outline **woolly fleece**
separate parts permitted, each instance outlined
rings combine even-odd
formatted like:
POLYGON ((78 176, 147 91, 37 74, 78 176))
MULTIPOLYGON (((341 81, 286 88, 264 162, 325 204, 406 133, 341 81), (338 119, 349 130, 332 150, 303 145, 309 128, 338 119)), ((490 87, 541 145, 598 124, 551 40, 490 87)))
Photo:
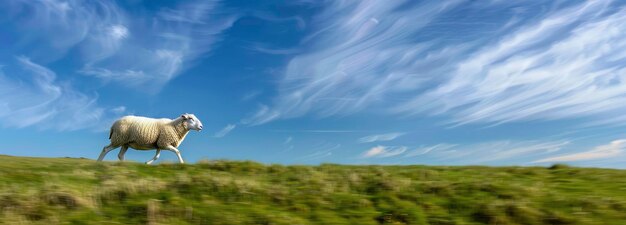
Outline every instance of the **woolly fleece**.
POLYGON ((170 146, 178 147, 182 142, 188 133, 189 131, 186 127, 186 121, 180 117, 174 120, 168 119, 158 119, 135 116, 125 116, 114 122, 110 132, 111 145, 116 147, 126 145, 134 149, 140 150, 161 149, 165 149, 170 146))

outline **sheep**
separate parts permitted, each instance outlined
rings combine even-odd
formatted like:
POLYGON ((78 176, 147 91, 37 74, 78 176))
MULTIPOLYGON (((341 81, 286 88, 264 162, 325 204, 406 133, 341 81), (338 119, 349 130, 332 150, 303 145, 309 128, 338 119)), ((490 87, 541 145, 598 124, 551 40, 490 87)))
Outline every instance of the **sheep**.
POLYGON ((201 131, 203 126, 201 122, 195 115, 186 113, 173 120, 164 118, 158 119, 135 116, 126 116, 119 119, 113 123, 109 133, 110 144, 104 147, 98 159, 98 162, 102 161, 107 153, 119 147, 121 147, 118 157, 120 161, 124 161, 124 155, 129 147, 138 150, 149 150, 156 149, 156 155, 145 164, 150 164, 159 158, 161 150, 168 150, 174 152, 177 156, 180 163, 184 163, 179 150, 177 148, 183 141, 190 130, 201 131))

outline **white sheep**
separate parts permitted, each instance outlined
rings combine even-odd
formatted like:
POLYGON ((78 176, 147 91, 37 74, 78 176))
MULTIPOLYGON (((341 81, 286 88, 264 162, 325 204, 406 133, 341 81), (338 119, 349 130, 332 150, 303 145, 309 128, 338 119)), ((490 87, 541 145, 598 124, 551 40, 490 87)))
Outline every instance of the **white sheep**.
POLYGON ((114 122, 110 131, 110 144, 104 147, 97 161, 102 161, 107 153, 119 147, 121 147, 118 157, 120 161, 124 161, 124 155, 129 147, 138 150, 147 150, 156 149, 156 155, 149 161, 145 164, 150 164, 159 158, 161 150, 168 150, 174 152, 177 156, 180 163, 184 163, 179 150, 177 148, 182 142, 190 130, 195 130, 199 131, 203 128, 201 121, 196 118, 195 115, 186 113, 175 119, 158 119, 135 116, 125 116, 114 122))

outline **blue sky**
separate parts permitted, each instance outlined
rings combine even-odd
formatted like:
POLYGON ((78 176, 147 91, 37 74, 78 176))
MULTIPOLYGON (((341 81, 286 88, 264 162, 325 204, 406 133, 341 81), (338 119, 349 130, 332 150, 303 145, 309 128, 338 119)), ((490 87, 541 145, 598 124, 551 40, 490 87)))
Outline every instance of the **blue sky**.
MULTIPOLYGON (((204 131, 191 133, 180 148, 186 161, 205 159, 255 160, 267 163, 304 164, 332 163, 363 164, 500 165, 542 166, 560 163, 582 166, 626 168, 626 27, 626 9, 623 1, 377 1, 371 0, 347 1, 111 1, 15 0, 0 2, 0 154, 46 157, 80 157, 95 158, 108 142, 108 128, 115 119, 127 114, 173 118, 183 113, 193 113, 204 122, 204 131)), ((146 162, 154 152, 130 151, 127 158, 146 162)), ((176 155, 164 153, 160 160, 174 160, 176 155)), ((109 154, 107 159, 114 160, 117 154, 109 154)))

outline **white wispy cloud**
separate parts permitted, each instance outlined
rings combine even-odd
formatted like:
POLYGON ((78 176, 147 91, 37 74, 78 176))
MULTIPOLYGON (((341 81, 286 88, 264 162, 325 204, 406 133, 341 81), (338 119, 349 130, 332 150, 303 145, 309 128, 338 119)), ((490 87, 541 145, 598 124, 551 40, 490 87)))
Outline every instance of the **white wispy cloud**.
POLYGON ((276 48, 271 48, 258 45, 256 45, 251 47, 250 48, 250 49, 255 51, 267 54, 276 55, 290 55, 295 54, 300 52, 302 50, 295 48, 286 49, 276 48))
POLYGON ((113 1, 103 1, 96 4, 84 1, 74 0, 63 1, 47 0, 45 1, 12 1, 0 3, 9 18, 23 25, 24 33, 30 34, 20 40, 27 46, 35 46, 36 51, 28 52, 32 49, 16 49, 38 61, 49 62, 64 57, 66 53, 75 50, 81 55, 80 59, 83 66, 77 72, 107 81, 119 82, 127 86, 133 87, 142 86, 141 91, 152 92, 159 91, 162 86, 195 64, 198 58, 211 51, 215 43, 221 40, 221 32, 231 27, 240 15, 223 12, 220 1, 191 1, 179 4, 172 8, 163 8, 154 14, 128 14, 113 1), (28 12, 28 17, 18 16, 28 12))
POLYGON ((281 115, 278 111, 271 109, 268 106, 264 105, 260 105, 255 113, 241 120, 241 123, 245 125, 253 126, 263 124, 271 121, 276 119, 281 115))
POLYGON ((302 129, 300 130, 271 130, 269 131, 276 132, 295 133, 355 133, 368 132, 370 131, 362 130, 352 130, 332 129, 302 129))
POLYGON ((289 144, 293 141, 293 137, 292 136, 288 136, 290 137, 287 137, 283 143, 283 145, 285 145, 289 144))
POLYGON ((507 35, 495 44, 485 46, 457 65, 449 80, 445 81, 439 88, 416 97, 413 101, 398 107, 399 111, 409 113, 428 111, 432 113, 451 115, 453 123, 460 124, 481 122, 496 123, 525 120, 548 120, 585 117, 595 119, 617 114, 626 108, 625 98, 622 94, 626 88, 624 81, 626 68, 623 63, 626 58, 623 53, 626 48, 626 42, 622 38, 626 33, 626 25, 622 22, 626 17, 626 10, 609 11, 609 1, 588 1, 553 13, 535 24, 529 25, 507 35))
POLYGON ((121 114, 127 111, 126 107, 124 106, 120 106, 118 107, 112 108, 111 111, 112 112, 116 114, 121 114))
POLYGON ((125 106, 120 106, 109 109, 98 105, 96 96, 90 96, 75 89, 68 83, 57 80, 57 76, 55 72, 34 62, 26 57, 17 57, 20 68, 12 68, 11 73, 19 73, 8 76, 0 69, 0 124, 11 127, 32 127, 40 129, 73 130, 85 129, 100 130, 107 129, 111 121, 126 111, 125 106))
POLYGON ((125 26, 121 25, 113 25, 109 28, 110 34, 108 35, 110 35, 115 39, 123 39, 128 37, 129 33, 128 29, 125 26))
POLYGON ((0 3, 3 14, 13 21, 21 25, 16 28, 19 32, 16 38, 24 44, 12 49, 19 50, 20 54, 27 55, 37 61, 45 63, 57 60, 65 56, 70 50, 75 49, 82 54, 85 59, 90 60, 108 56, 118 49, 121 38, 112 34, 112 30, 122 31, 121 27, 125 27, 127 20, 125 13, 112 1, 102 1, 97 4, 77 0, 59 1, 55 0, 29 1, 17 0, 19 1, 4 1, 0 3))
POLYGON ((534 161, 532 163, 557 162, 565 162, 582 161, 602 159, 614 157, 618 156, 622 154, 626 148, 626 139, 618 139, 620 140, 615 140, 605 145, 598 146, 588 151, 551 157, 546 158, 534 161))
POLYGON ((253 16, 260 19, 275 23, 291 22, 295 23, 297 28, 300 29, 304 29, 306 25, 305 21, 302 17, 298 16, 284 17, 280 17, 266 12, 260 11, 252 11, 249 16, 253 16))
POLYGON ((405 157, 412 157, 426 154, 435 151, 446 151, 452 149, 459 145, 454 144, 450 144, 442 143, 443 144, 438 144, 433 146, 421 147, 418 148, 414 150, 410 151, 405 154, 405 157))
POLYGON ((284 148, 283 152, 285 152, 293 150, 295 147, 294 143, 293 142, 294 138, 292 136, 288 136, 282 144, 284 148))
POLYGON ((234 124, 229 124, 222 129, 214 134, 214 137, 219 138, 226 136, 229 133, 236 128, 236 125, 234 124))
POLYGON ((535 141, 499 141, 495 142, 490 142, 474 145, 467 148, 460 148, 455 157, 477 157, 470 160, 476 163, 491 162, 504 162, 508 160, 512 160, 530 157, 536 154, 547 154, 559 151, 571 143, 568 141, 549 141, 545 142, 535 141))
POLYGON ((165 8, 158 12, 151 21, 141 20, 145 23, 132 23, 131 25, 142 30, 143 34, 137 34, 125 40, 123 47, 110 57, 86 63, 81 72, 86 75, 91 75, 107 81, 117 81, 127 85, 145 87, 145 83, 150 83, 151 91, 157 91, 166 83, 197 63, 197 59, 211 51, 215 43, 221 40, 221 33, 231 27, 240 15, 223 13, 220 9, 220 1, 193 1, 179 4, 176 8, 165 8))
POLYGON ((368 150, 362 154, 363 159, 364 158, 370 158, 374 157, 381 158, 391 157, 399 155, 405 152, 408 148, 405 146, 383 146, 379 145, 368 150))
POLYGON ((615 5, 614 1, 602 0, 563 4, 555 3, 554 8, 529 18, 517 17, 524 10, 511 10, 514 3, 496 2, 475 5, 449 1, 411 4, 407 1, 382 2, 378 1, 333 1, 311 23, 315 31, 303 41, 315 47, 296 55, 286 67, 286 71, 278 86, 278 95, 271 104, 258 110, 256 114, 248 118, 253 125, 312 114, 320 116, 343 115, 367 110, 398 115, 440 115, 454 125, 474 123, 491 124, 533 120, 554 120, 580 118, 597 121, 625 123, 626 117, 618 117, 626 108, 626 76, 626 42, 623 38, 626 34, 626 10, 615 5), (504 17, 496 21, 489 21, 493 27, 489 32, 468 32, 473 38, 454 41, 455 34, 437 35, 437 32, 462 28, 458 24, 480 23, 481 16, 467 17, 467 21, 445 21, 447 13, 454 9, 470 12, 477 6, 481 12, 502 10, 504 17))
POLYGON ((366 143, 384 141, 390 141, 395 139, 405 134, 406 133, 397 132, 393 132, 395 133, 391 133, 372 135, 363 137, 358 140, 359 143, 366 143))
POLYGON ((262 92, 258 90, 254 90, 254 91, 249 92, 243 95, 241 98, 242 101, 248 101, 257 98, 260 94, 261 96, 262 92))
POLYGON ((402 156, 421 162, 443 164, 453 164, 457 165, 478 164, 505 165, 518 165, 525 164, 532 159, 545 156, 561 150, 570 144, 569 140, 551 141, 524 141, 503 140, 499 141, 482 142, 471 144, 450 144, 444 143, 431 146, 422 147, 409 151, 402 156))
POLYGON ((333 151, 339 149, 341 146, 341 144, 336 144, 325 142, 320 144, 311 152, 313 153, 306 154, 300 157, 296 158, 296 160, 301 161, 305 161, 318 160, 320 159, 329 157, 333 155, 333 151))
MULTIPOLYGON (((458 1, 436 2, 427 2, 416 7, 408 7, 397 10, 409 2, 399 1, 386 2, 365 0, 366 1, 330 1, 323 12, 316 16, 312 23, 315 30, 302 41, 313 44, 313 50, 296 55, 287 65, 285 74, 279 85, 279 95, 272 106, 260 108, 257 113, 249 117, 250 124, 255 125, 269 122, 276 119, 297 117, 312 113, 322 117, 339 114, 350 114, 378 104, 384 104, 386 95, 418 89, 420 84, 427 79, 416 68, 416 55, 422 54, 427 48, 407 41, 439 14, 452 7, 458 1)), ((429 65, 446 56, 442 55, 422 62, 429 65)))

